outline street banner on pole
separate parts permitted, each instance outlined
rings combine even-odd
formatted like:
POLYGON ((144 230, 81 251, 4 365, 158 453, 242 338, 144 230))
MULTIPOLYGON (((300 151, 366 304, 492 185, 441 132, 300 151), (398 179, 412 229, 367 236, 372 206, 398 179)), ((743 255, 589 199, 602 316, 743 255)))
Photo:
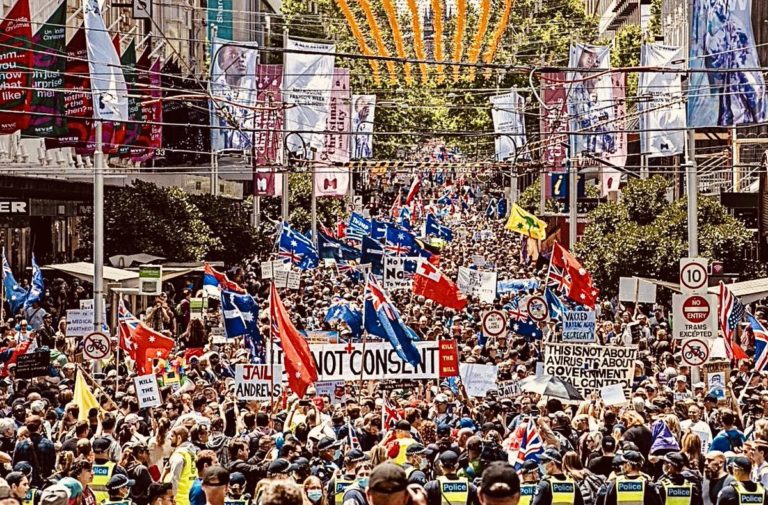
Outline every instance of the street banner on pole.
POLYGON ((492 108, 491 110, 495 133, 500 134, 495 137, 495 151, 497 161, 503 161, 512 158, 521 158, 521 151, 526 142, 525 129, 523 114, 525 107, 525 99, 514 90, 506 94, 491 97, 492 108))
POLYGON ((215 151, 226 149, 249 149, 252 145, 252 132, 254 121, 254 110, 257 94, 256 77, 258 57, 258 45, 254 42, 245 43, 226 40, 222 38, 215 38, 212 43, 211 78, 210 90, 212 99, 211 105, 211 148, 215 151))

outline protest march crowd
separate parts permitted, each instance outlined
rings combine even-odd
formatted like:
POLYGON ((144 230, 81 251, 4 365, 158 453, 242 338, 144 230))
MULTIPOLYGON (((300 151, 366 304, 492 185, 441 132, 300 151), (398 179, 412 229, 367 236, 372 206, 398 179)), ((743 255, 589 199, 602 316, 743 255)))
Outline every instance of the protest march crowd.
POLYGON ((697 370, 687 367, 673 338, 668 305, 631 303, 600 295, 588 273, 565 247, 547 243, 545 223, 513 204, 507 220, 507 200, 456 178, 438 185, 433 174, 417 179, 390 207, 361 209, 347 222, 318 234, 317 245, 284 222, 277 233, 275 255, 221 273, 207 266, 202 280, 188 279, 156 297, 148 307, 109 307, 119 313, 112 353, 98 364, 83 358, 83 339, 67 336, 66 312, 88 296, 87 286, 34 277, 29 288, 17 285, 4 260, 6 315, 0 359, 0 504, 49 505, 375 505, 654 504, 679 505, 768 503, 768 384, 764 309, 733 300, 720 338, 728 352, 717 369, 697 370), (42 352, 50 357, 42 373, 30 373, 29 356, 42 352), (202 308, 195 303, 199 290, 206 294, 202 308))

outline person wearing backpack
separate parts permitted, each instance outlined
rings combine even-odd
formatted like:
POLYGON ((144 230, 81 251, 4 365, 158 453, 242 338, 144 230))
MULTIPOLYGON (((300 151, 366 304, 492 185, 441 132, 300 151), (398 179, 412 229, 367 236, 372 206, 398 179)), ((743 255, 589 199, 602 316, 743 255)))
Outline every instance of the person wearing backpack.
POLYGON ((585 504, 594 504, 599 490, 603 486, 606 481, 606 477, 594 473, 584 467, 578 455, 575 451, 569 451, 564 454, 562 466, 564 474, 572 479, 580 489, 583 500, 585 504))
POLYGON ((735 425, 735 416, 733 412, 729 410, 723 410, 721 413, 722 430, 715 436, 709 449, 713 451, 727 452, 731 451, 736 452, 742 452, 742 448, 746 440, 744 435, 735 425))

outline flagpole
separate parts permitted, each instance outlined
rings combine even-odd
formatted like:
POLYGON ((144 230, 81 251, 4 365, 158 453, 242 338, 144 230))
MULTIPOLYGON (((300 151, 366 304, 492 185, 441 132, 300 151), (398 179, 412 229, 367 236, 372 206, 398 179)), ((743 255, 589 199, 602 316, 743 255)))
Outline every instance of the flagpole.
MULTIPOLYGON (((273 387, 270 396, 270 420, 274 413, 274 387, 275 379, 274 374, 273 357, 274 321, 272 320, 274 312, 274 304, 275 302, 270 295, 270 324, 268 346, 267 352, 268 354, 268 364, 272 374, 273 387)), ((272 285, 273 283, 275 294, 277 289, 274 280, 274 276, 273 274, 272 285)), ((280 379, 282 385, 282 376, 280 379)))
POLYGON ((361 402, 362 398, 363 383, 364 381, 363 377, 364 371, 365 355, 367 339, 367 330, 365 329, 366 313, 366 302, 367 282, 369 282, 369 277, 367 277, 371 275, 370 272, 366 277, 366 283, 364 289, 363 302, 362 313, 363 317, 362 340, 362 350, 361 367, 359 388, 358 397, 358 402, 361 402))
POLYGON ((6 261, 5 250, 5 246, 3 246, 2 251, 2 257, 3 263, 2 268, 2 272, 0 275, 0 280, 2 280, 2 287, 0 287, 0 317, 3 323, 7 318, 4 313, 5 293, 5 283, 4 285, 5 277, 5 268, 4 268, 6 261))

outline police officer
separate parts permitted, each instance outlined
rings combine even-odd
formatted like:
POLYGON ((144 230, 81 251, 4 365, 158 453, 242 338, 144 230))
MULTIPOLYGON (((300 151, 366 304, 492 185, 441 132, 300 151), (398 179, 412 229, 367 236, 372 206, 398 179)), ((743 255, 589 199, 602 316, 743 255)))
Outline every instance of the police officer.
POLYGON ((663 468, 664 473, 659 479, 657 485, 657 490, 663 504, 668 505, 702 505, 701 483, 690 472, 684 471, 688 464, 688 458, 684 453, 678 452, 672 452, 662 456, 663 468))
POLYGON ((580 505, 584 505, 583 498, 579 489, 575 482, 564 474, 562 468, 562 456, 557 449, 551 448, 545 450, 540 456, 540 460, 543 465, 545 476, 538 485, 531 503, 534 505, 561 505, 565 504, 580 505))
POLYGON ((97 505, 102 505, 109 500, 109 494, 107 485, 113 476, 117 474, 121 474, 127 478, 127 471, 110 459, 110 452, 112 445, 112 440, 105 437, 99 437, 94 440, 92 444, 92 449, 94 454, 93 473, 93 480, 90 486, 95 496, 97 505))
POLYGON ((355 482, 352 484, 344 491, 342 503, 344 505, 369 505, 366 491, 368 487, 369 480, 372 470, 372 465, 366 462, 364 462, 357 466, 355 482))
POLYGON ((459 459, 458 455, 452 451, 444 451, 438 458, 438 468, 441 474, 437 479, 429 482, 424 486, 427 493, 428 505, 478 505, 477 491, 476 487, 465 478, 457 476, 459 459))
POLYGON ((752 470, 752 465, 749 459, 743 456, 736 456, 729 461, 729 468, 733 476, 734 480, 724 485, 717 498, 717 505, 729 505, 752 504, 763 505, 768 504, 768 494, 763 486, 750 480, 750 474, 752 470))
POLYGON ((519 505, 530 505, 538 483, 540 479, 539 474, 538 463, 533 460, 525 460, 522 465, 520 474, 522 481, 520 487, 520 496, 519 505))
POLYGON ((135 481, 130 479, 125 474, 116 474, 111 477, 106 486, 108 491, 109 498, 104 505, 133 505, 133 503, 129 497, 131 487, 135 485, 135 481))
POLYGON ((512 466, 505 462, 494 461, 490 463, 487 468, 483 471, 478 497, 481 505, 515 505, 520 503, 521 493, 520 487, 521 487, 520 479, 512 466))
POLYGON ((28 488, 22 500, 22 505, 39 505, 41 495, 40 490, 31 486, 33 470, 32 465, 25 461, 20 461, 14 465, 13 470, 15 472, 19 472, 27 478, 28 484, 28 488))
POLYGON ((597 505, 660 505, 660 499, 655 486, 641 471, 645 461, 641 453, 636 451, 627 451, 616 456, 616 460, 621 466, 620 472, 616 477, 608 482, 606 492, 598 496, 597 505))
POLYGON ((345 455, 343 463, 344 468, 343 471, 336 472, 336 475, 328 482, 327 493, 329 503, 337 505, 342 505, 345 491, 348 487, 355 483, 356 477, 356 470, 360 463, 369 459, 363 452, 358 449, 353 449, 345 455))
POLYGON ((336 474, 342 461, 342 453, 341 448, 343 442, 330 437, 323 437, 314 445, 318 455, 310 460, 310 464, 313 468, 313 474, 317 476, 326 483, 336 474))
POLYGON ((427 477, 424 471, 428 466, 429 462, 425 455, 427 452, 427 448, 418 442, 409 446, 406 450, 406 463, 404 467, 408 480, 410 484, 417 484, 424 486, 427 482, 427 477))
POLYGON ((245 475, 240 472, 232 472, 230 475, 230 479, 225 498, 225 505, 250 505, 251 499, 251 494, 245 493, 246 483, 247 483, 245 475))

